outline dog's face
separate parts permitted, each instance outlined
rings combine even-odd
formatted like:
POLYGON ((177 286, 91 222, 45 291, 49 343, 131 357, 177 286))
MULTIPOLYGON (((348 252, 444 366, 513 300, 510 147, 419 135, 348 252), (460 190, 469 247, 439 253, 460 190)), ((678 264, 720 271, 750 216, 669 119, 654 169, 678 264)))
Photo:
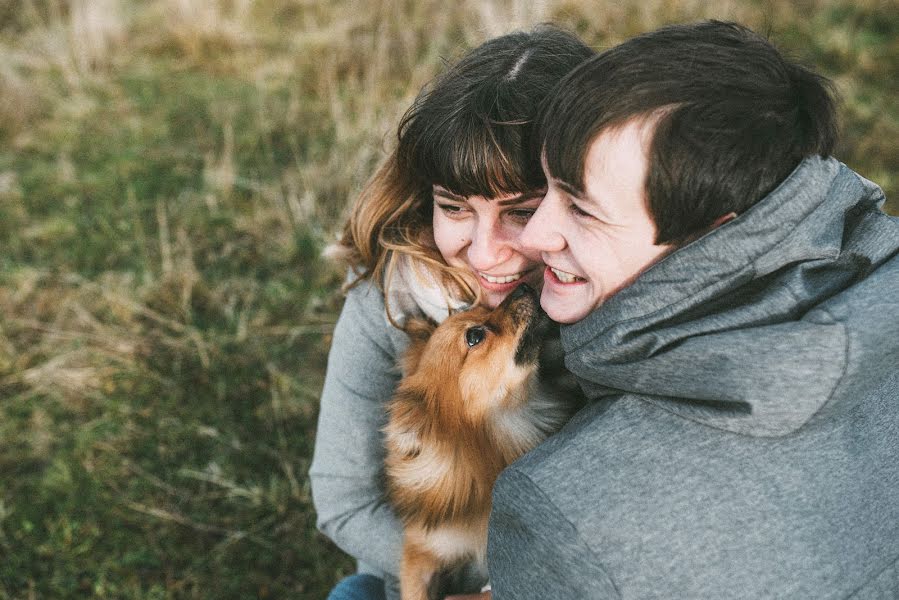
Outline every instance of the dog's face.
POLYGON ((513 408, 525 402, 537 370, 540 345, 550 326, 550 321, 540 308, 536 293, 528 286, 520 285, 495 309, 478 307, 451 315, 438 327, 417 323, 408 328, 412 342, 405 361, 406 384, 419 389, 438 390, 439 411, 447 416, 459 418, 469 423, 484 422, 484 417, 496 410, 513 408))
MULTIPOLYGON (((388 407, 389 421, 384 431, 387 450, 386 467, 390 500, 407 527, 431 529, 448 523, 467 532, 473 547, 484 547, 492 484, 502 469, 533 447, 561 425, 568 412, 533 408, 544 337, 552 331, 553 324, 540 309, 536 292, 522 284, 495 309, 480 307, 451 315, 440 326, 422 321, 406 323, 411 342, 404 359, 405 375, 388 407)), ((455 545, 448 550, 438 543, 447 556, 456 556, 455 545)), ((459 541, 455 533, 447 539, 459 541)))

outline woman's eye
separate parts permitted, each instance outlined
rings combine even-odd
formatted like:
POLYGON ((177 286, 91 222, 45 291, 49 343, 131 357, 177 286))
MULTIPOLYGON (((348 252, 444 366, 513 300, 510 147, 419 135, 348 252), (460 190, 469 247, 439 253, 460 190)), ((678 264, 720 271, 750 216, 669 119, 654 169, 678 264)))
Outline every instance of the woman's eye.
POLYGON ((465 210, 463 207, 456 205, 439 203, 438 206, 444 213, 451 217, 454 217, 463 215, 465 210))
POLYGON ((486 338, 486 329, 482 326, 474 326, 465 331, 465 340, 469 348, 473 347, 481 343, 486 338))
POLYGON ((535 209, 514 209, 516 210, 509 211, 508 215, 515 220, 521 222, 527 222, 531 217, 536 212, 535 209))

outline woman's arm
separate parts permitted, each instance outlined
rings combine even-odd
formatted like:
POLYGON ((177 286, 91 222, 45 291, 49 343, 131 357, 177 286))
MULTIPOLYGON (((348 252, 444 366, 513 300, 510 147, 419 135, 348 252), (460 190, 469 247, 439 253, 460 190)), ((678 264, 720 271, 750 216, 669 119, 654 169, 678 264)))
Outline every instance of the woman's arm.
POLYGON ((382 480, 384 453, 381 430, 386 420, 384 404, 392 396, 400 375, 396 367, 397 357, 405 343, 405 335, 386 321, 382 294, 374 285, 364 282, 349 292, 334 332, 322 397, 313 461, 310 472, 313 500, 317 511, 319 529, 351 556, 386 573, 397 574, 402 540, 401 526, 385 499, 382 480))

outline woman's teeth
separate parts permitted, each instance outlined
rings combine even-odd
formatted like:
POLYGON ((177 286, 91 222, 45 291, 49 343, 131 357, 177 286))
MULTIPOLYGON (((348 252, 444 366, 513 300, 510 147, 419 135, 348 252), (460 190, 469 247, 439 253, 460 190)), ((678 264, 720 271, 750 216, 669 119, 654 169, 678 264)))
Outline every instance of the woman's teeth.
POLYGON ((503 284, 512 282, 517 280, 522 277, 522 273, 515 274, 506 276, 498 277, 491 276, 485 273, 478 272, 480 276, 484 278, 487 282, 495 284, 503 284))
POLYGON ((550 267, 550 269, 557 278, 563 283, 573 283, 577 281, 584 281, 584 279, 567 272, 561 271, 555 268, 550 267))

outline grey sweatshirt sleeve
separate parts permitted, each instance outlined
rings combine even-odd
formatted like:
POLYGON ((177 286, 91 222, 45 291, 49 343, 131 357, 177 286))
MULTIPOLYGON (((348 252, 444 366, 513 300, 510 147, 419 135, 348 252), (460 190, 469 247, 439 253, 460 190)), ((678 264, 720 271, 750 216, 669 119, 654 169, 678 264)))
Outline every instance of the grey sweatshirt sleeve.
POLYGON ((589 599, 594 600, 616 599, 620 597, 612 581, 603 569, 598 559, 580 536, 577 530, 532 479, 513 466, 502 473, 494 488, 488 540, 488 560, 493 600, 589 599))
POLYGON ((403 334, 386 322, 382 295, 378 289, 366 282, 350 290, 334 332, 322 397, 313 459, 310 471, 313 501, 317 512, 319 529, 347 553, 384 574, 397 574, 401 548, 401 525, 386 502, 382 480, 384 454, 381 431, 386 419, 384 404, 392 395, 399 379, 396 360, 403 334))

